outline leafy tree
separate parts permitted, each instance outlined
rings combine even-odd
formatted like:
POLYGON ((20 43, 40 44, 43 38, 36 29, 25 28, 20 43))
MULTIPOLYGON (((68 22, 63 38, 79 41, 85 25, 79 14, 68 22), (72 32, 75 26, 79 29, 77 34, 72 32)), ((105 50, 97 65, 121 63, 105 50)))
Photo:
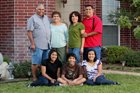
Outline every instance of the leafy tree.
POLYGON ((119 1, 122 3, 125 3, 129 5, 130 6, 129 8, 125 6, 120 7, 122 8, 117 8, 116 11, 111 11, 111 13, 109 13, 108 18, 108 20, 112 23, 118 24, 121 28, 128 27, 129 29, 133 26, 136 26, 136 28, 134 28, 133 33, 134 31, 134 36, 139 39, 140 39, 140 0, 116 0, 119 1))

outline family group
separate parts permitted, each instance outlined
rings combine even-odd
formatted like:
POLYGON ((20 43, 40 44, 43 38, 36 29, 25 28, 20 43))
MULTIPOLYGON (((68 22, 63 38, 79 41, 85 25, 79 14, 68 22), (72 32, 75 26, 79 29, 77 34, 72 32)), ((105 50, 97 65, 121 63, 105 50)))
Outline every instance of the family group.
POLYGON ((120 85, 120 83, 111 81, 105 79, 105 77, 102 72, 102 63, 100 59, 101 45, 102 26, 102 22, 99 17, 98 17, 94 14, 94 10, 92 5, 89 5, 89 4, 85 6, 85 13, 86 17, 82 22, 81 20, 81 16, 79 12, 75 11, 71 12, 69 16, 70 25, 69 26, 64 23, 60 22, 61 17, 61 13, 55 10, 52 14, 52 20, 44 14, 44 7, 42 4, 38 4, 36 8, 36 13, 28 19, 27 24, 27 34, 30 42, 29 43, 29 48, 31 53, 32 61, 32 65, 33 83, 27 85, 27 87, 41 85, 54 86, 58 85, 63 86, 74 85, 72 86, 79 85, 83 85, 83 83, 85 83, 89 85, 96 85, 105 84, 112 85, 116 84, 120 85), (38 80, 36 76, 36 75, 39 63, 40 65, 41 63, 41 72, 38 78, 38 80), (82 54, 84 59, 81 64, 79 64, 80 58, 82 54), (66 58, 66 54, 67 56, 67 61, 66 58))

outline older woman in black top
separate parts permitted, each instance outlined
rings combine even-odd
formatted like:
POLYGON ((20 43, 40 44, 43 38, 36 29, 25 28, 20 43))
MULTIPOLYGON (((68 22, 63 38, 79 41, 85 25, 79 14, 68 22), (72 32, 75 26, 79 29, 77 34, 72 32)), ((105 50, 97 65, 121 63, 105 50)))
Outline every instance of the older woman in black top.
POLYGON ((41 73, 39 77, 38 76, 38 81, 32 83, 27 85, 27 87, 34 86, 42 85, 51 86, 55 86, 59 84, 56 80, 60 77, 60 71, 62 64, 58 59, 58 54, 56 50, 51 50, 49 53, 49 58, 42 61, 41 64, 41 73))

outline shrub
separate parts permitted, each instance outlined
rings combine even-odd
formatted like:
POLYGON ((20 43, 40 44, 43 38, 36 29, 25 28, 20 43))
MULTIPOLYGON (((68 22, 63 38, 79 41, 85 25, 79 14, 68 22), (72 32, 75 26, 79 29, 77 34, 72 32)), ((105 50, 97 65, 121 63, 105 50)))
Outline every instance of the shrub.
MULTIPOLYGON (((14 77, 17 78, 27 78, 28 76, 28 70, 30 66, 31 68, 31 62, 27 61, 23 62, 18 63, 20 64, 14 64, 15 70, 13 72, 14 77)), ((40 66, 39 66, 37 74, 38 76, 40 73, 40 66)), ((32 74, 31 75, 32 77, 32 74)))
POLYGON ((3 62, 7 62, 9 65, 10 61, 7 57, 5 57, 4 55, 3 60, 3 62))
POLYGON ((132 49, 124 46, 109 46, 111 47, 107 47, 107 51, 106 49, 105 52, 107 56, 106 57, 110 64, 111 63, 116 63, 120 62, 120 55, 123 55, 124 52, 132 49))
POLYGON ((125 51, 123 55, 121 55, 121 57, 125 62, 126 60, 126 64, 127 66, 136 67, 140 67, 140 51, 125 51))

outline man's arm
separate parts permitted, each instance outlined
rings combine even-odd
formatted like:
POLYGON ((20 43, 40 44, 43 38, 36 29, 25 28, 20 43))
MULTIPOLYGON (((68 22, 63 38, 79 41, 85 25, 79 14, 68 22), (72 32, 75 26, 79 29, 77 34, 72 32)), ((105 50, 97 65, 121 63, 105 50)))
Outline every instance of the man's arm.
POLYGON ((31 48, 34 52, 35 50, 35 44, 33 38, 32 31, 27 31, 27 34, 29 39, 31 43, 31 48))

